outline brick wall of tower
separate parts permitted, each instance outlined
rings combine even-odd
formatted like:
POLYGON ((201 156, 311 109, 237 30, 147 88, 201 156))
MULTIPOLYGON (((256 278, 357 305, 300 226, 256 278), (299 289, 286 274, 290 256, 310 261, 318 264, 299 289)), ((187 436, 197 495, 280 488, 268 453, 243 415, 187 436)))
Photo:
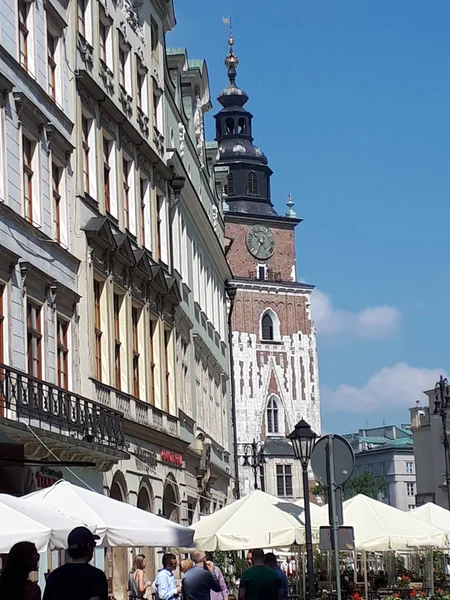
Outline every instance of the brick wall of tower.
POLYGON ((232 245, 227 255, 230 266, 235 277, 247 277, 255 272, 257 264, 266 264, 268 268, 275 273, 279 273, 282 281, 292 281, 295 262, 295 240, 293 226, 283 226, 274 227, 268 223, 267 225, 273 234, 275 241, 275 251, 271 258, 264 260, 256 260, 249 252, 246 245, 247 234, 253 223, 246 224, 227 222, 225 232, 226 237, 233 240, 232 245))
POLYGON ((245 332, 259 336, 261 314, 268 308, 275 311, 280 321, 280 336, 291 336, 300 332, 307 335, 311 334, 311 321, 309 315, 308 305, 309 301, 305 296, 285 293, 280 289, 275 293, 257 291, 259 292, 240 290, 236 296, 233 318, 233 331, 245 332))

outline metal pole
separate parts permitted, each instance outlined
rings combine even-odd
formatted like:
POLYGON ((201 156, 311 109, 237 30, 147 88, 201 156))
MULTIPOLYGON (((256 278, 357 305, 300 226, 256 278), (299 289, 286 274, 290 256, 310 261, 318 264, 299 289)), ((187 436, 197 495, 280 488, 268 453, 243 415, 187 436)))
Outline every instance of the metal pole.
POLYGON ((236 499, 240 499, 239 470, 238 445, 237 436, 236 401, 235 371, 234 366, 233 339, 232 320, 235 298, 229 296, 230 304, 228 314, 228 338, 230 369, 230 381, 231 403, 231 416, 233 435, 233 452, 235 476, 234 495, 236 499))
POLYGON ((252 444, 253 465, 252 466, 254 473, 254 489, 256 490, 258 489, 257 472, 258 468, 258 464, 257 445, 255 439, 252 444))
POLYGON ((336 496, 335 498, 336 488, 334 470, 333 439, 334 435, 329 435, 327 446, 327 478, 329 486, 330 495, 331 535, 331 543, 334 560, 334 566, 336 581, 336 592, 337 600, 341 600, 340 562, 339 557, 339 551, 338 528, 336 509, 336 496))
POLYGON ((315 597, 314 570, 313 543, 312 545, 312 529, 310 508, 309 489, 308 468, 308 464, 303 464, 302 467, 304 501, 305 517, 305 534, 306 548, 307 568, 308 590, 308 594, 309 600, 313 600, 315 597))
MULTIPOLYGON (((450 475, 449 452, 449 443, 447 427, 447 413, 442 403, 441 408, 441 414, 443 430, 443 441, 445 457, 446 486, 447 496, 448 509, 450 510, 450 475)), ((443 403, 443 397, 441 396, 443 403)))

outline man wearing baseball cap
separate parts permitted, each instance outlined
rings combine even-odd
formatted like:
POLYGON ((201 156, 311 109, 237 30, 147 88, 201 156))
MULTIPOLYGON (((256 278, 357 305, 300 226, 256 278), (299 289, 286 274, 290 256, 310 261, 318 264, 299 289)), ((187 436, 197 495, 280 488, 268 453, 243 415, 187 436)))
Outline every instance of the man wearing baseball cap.
POLYGON ((48 576, 44 593, 43 600, 108 600, 108 586, 106 577, 103 571, 88 564, 93 558, 96 541, 100 539, 97 535, 92 534, 86 527, 77 527, 70 532, 68 539, 68 554, 71 561, 56 569, 48 576))

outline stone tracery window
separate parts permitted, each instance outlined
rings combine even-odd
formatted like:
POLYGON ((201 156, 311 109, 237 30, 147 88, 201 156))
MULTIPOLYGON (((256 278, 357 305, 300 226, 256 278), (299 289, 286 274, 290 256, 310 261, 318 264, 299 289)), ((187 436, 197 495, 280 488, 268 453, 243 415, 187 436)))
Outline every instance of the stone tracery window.
POLYGON ((273 341, 274 337, 274 330, 273 321, 271 316, 269 313, 265 313, 262 319, 262 339, 265 340, 273 341))

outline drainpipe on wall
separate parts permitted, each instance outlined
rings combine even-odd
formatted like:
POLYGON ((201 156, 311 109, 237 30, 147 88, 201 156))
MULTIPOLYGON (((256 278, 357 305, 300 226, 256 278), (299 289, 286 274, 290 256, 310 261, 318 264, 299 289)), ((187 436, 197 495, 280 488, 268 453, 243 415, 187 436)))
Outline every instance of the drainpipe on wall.
POLYGON ((233 342, 232 317, 233 316, 234 304, 237 291, 237 287, 231 284, 228 280, 225 285, 226 292, 230 301, 230 305, 228 313, 228 342, 229 348, 230 370, 231 392, 231 413, 233 433, 233 452, 234 460, 235 480, 234 495, 236 499, 240 499, 239 478, 239 464, 237 440, 236 404, 234 367, 233 342))

